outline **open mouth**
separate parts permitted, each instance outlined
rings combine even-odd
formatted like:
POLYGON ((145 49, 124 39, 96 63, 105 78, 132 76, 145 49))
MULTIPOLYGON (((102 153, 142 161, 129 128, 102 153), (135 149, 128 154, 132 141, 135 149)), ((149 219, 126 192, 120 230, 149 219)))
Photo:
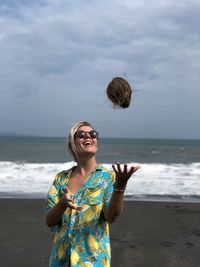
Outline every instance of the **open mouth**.
POLYGON ((91 141, 87 141, 83 143, 85 146, 89 146, 93 144, 92 143, 91 141))

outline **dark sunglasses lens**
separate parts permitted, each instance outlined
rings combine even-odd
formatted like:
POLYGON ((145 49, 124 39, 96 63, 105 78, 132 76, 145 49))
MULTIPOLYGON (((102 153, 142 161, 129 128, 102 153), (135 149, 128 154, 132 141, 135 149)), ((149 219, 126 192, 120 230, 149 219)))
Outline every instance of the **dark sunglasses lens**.
POLYGON ((77 131, 76 136, 82 139, 83 138, 85 138, 86 134, 86 132, 79 130, 81 131, 77 131))
POLYGON ((92 139, 93 138, 98 138, 98 132, 97 132, 94 130, 90 131, 89 133, 92 139))
POLYGON ((76 136, 81 139, 85 138, 88 134, 89 134, 91 138, 96 139, 94 138, 98 138, 98 132, 94 131, 96 130, 92 130, 89 132, 87 132, 80 130, 76 132, 76 136))

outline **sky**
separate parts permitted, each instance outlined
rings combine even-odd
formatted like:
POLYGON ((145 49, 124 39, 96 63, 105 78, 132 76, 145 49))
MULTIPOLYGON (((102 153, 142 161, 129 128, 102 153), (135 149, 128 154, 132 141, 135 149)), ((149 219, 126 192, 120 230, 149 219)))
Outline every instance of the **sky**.
POLYGON ((0 132, 5 132, 45 136, 67 136, 72 125, 79 121, 84 120, 90 121, 103 137, 200 139, 200 0, 134 0, 33 0, 0 0, 0 132), (114 109, 111 102, 107 99, 106 88, 109 82, 116 76, 121 76, 128 80, 133 90, 132 101, 130 107, 126 109, 114 109))

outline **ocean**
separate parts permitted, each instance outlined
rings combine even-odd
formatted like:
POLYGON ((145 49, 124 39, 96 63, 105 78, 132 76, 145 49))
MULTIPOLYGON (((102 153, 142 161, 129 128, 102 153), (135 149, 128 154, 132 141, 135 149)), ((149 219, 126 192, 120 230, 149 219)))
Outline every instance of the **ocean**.
MULTIPOLYGON (((200 202, 200 140, 174 140, 140 139, 121 139, 101 138, 97 158, 98 162, 110 169, 112 164, 117 162, 126 163, 130 166, 133 164, 139 164, 142 168, 130 178, 125 194, 127 200, 179 201, 192 202, 200 202)), ((45 198, 49 188, 58 172, 72 167, 75 163, 73 159, 66 149, 66 138, 36 137, 4 137, 0 136, 0 197, 17 198, 45 198)))

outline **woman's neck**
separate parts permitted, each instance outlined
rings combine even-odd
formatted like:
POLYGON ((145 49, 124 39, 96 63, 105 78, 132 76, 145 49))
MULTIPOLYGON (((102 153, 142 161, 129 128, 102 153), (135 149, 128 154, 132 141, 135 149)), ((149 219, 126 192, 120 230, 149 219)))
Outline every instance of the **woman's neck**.
POLYGON ((96 159, 95 157, 91 157, 91 158, 86 160, 82 159, 78 159, 77 162, 76 172, 82 175, 83 177, 88 175, 96 169, 97 164, 96 159))

